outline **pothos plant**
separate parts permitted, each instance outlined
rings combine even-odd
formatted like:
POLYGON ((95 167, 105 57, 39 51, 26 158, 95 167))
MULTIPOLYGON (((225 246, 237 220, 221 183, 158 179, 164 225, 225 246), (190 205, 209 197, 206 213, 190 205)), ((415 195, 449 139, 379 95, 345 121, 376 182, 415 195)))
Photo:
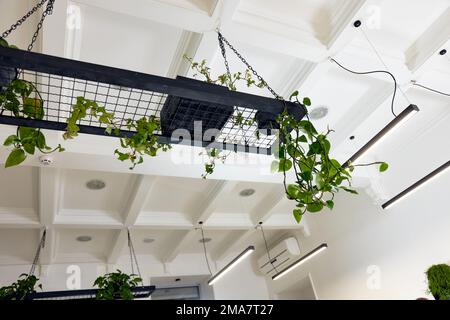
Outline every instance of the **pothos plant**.
POLYGON ((119 299, 126 300, 133 300, 134 298, 132 291, 134 287, 138 286, 139 283, 142 283, 142 279, 134 274, 130 275, 123 273, 120 269, 115 272, 106 274, 97 278, 94 283, 94 286, 98 287, 99 289, 96 295, 96 299, 101 300, 115 300, 119 299))
MULTIPOLYGON (((354 194, 358 194, 356 190, 351 187, 351 174, 355 167, 362 166, 379 165, 379 172, 388 170, 388 164, 384 162, 376 162, 365 164, 357 164, 348 163, 344 166, 338 161, 330 156, 331 144, 328 138, 332 130, 328 128, 326 132, 319 133, 306 114, 306 119, 298 120, 285 109, 275 120, 278 128, 278 149, 275 153, 276 160, 272 164, 272 170, 283 174, 283 183, 286 195, 289 200, 295 201, 295 207, 292 212, 298 224, 305 213, 318 213, 324 208, 333 209, 335 194, 341 190, 354 194), (287 172, 293 172, 293 181, 289 183, 287 172)), ((196 74, 204 77, 205 81, 226 86, 231 90, 236 90, 237 82, 243 82, 249 87, 256 86, 263 89, 267 84, 263 81, 254 81, 249 70, 232 74, 227 73, 220 75, 216 78, 212 77, 205 60, 198 63, 187 58, 196 74)), ((205 167, 204 178, 213 173, 217 161, 224 162, 232 151, 220 151, 212 147, 204 153, 208 158, 205 167)), ((257 119, 245 119, 239 111, 232 119, 233 127, 239 130, 244 130, 246 126, 256 125, 257 119)), ((299 100, 299 92, 295 91, 290 95, 290 100, 297 103, 299 107, 311 107, 311 100, 307 97, 299 100)), ((255 130, 257 139, 260 140, 259 131, 255 130)))
POLYGON ((37 284, 39 280, 36 276, 32 275, 25 274, 21 274, 18 280, 10 285, 0 288, 0 300, 24 300, 28 298, 29 294, 35 292, 37 288, 43 289, 41 284, 37 284))
MULTIPOLYGON (((122 125, 113 112, 109 112, 95 101, 90 100, 80 96, 72 107, 67 122, 67 126, 63 136, 64 140, 77 138, 80 129, 79 122, 88 117, 95 119, 101 124, 105 126, 105 132, 120 138, 121 149, 116 149, 114 153, 120 161, 131 161, 130 169, 143 162, 143 155, 156 156, 159 150, 166 151, 170 149, 170 145, 158 142, 156 134, 161 130, 161 123, 155 116, 145 117, 136 120, 132 119, 127 119, 124 125, 133 134, 122 135, 120 130, 122 125)), ((33 83, 23 79, 19 79, 17 75, 4 87, 0 87, 0 116, 5 110, 10 112, 16 117, 28 119, 43 120, 45 116, 44 101, 38 90, 33 83)), ((66 150, 60 145, 53 149, 47 145, 44 133, 38 128, 19 126, 14 134, 7 137, 3 144, 8 147, 13 147, 5 163, 5 167, 10 167, 18 165, 24 161, 28 155, 32 155, 37 151, 48 154, 57 151, 62 152, 66 150)), ((0 45, 4 47, 17 48, 10 45, 4 39, 0 37, 0 45)), ((12 69, 7 71, 18 72, 12 69)))

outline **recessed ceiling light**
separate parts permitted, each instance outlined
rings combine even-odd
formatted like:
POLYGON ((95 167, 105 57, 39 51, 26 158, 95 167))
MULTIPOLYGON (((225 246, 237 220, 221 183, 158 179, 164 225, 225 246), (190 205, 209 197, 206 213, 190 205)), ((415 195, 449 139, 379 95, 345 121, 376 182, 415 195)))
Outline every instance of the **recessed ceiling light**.
POLYGON ((144 237, 143 242, 149 244, 147 243, 151 243, 155 241, 155 239, 151 238, 145 238, 144 237))
POLYGON ((309 117, 312 119, 316 120, 324 118, 328 113, 328 107, 324 106, 319 106, 317 107, 312 109, 309 113, 309 117))
POLYGON ((86 183, 86 187, 91 190, 100 190, 104 188, 105 188, 106 185, 104 181, 96 179, 92 179, 94 180, 91 180, 86 183))
POLYGON ((92 237, 90 236, 84 235, 82 236, 78 236, 76 239, 77 241, 82 242, 88 242, 92 240, 92 237))
POLYGON ((210 238, 203 238, 205 239, 200 239, 199 242, 202 243, 206 243, 212 241, 212 239, 210 238))
POLYGON ((180 278, 176 278, 175 281, 176 282, 182 281, 181 280, 180 278))
POLYGON ((349 137, 350 140, 354 140, 355 138, 355 136, 353 135, 349 137))
POLYGON ((440 55, 444 55, 448 52, 447 51, 446 49, 442 49, 439 53, 440 55))
POLYGON ((245 189, 243 190, 238 194, 243 197, 247 197, 252 195, 256 192, 255 191, 254 189, 245 189))

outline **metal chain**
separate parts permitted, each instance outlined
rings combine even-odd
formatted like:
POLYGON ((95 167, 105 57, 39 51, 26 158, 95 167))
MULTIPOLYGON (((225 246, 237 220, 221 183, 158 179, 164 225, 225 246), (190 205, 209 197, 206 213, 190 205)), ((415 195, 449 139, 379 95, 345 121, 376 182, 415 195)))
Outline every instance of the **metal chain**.
POLYGON ((45 10, 42 14, 40 21, 38 23, 37 28, 32 38, 32 40, 30 44, 27 49, 29 51, 31 51, 33 48, 34 44, 36 41, 38 37, 40 31, 43 25, 45 19, 47 15, 51 15, 53 12, 53 7, 55 0, 48 0, 47 6, 45 10))
POLYGON ((7 30, 2 33, 2 38, 6 38, 9 34, 18 28, 23 23, 33 14, 49 0, 42 0, 25 15, 14 24, 7 30))
POLYGON ((220 31, 217 31, 219 44, 224 60, 228 75, 231 81, 231 74, 226 56, 225 44, 233 51, 240 60, 241 62, 245 64, 248 69, 252 72, 254 76, 256 76, 259 81, 264 84, 264 85, 276 99, 284 100, 284 98, 280 95, 275 92, 268 84, 253 68, 245 59, 227 40, 221 33, 220 31))
POLYGON ((131 238, 130 232, 128 228, 127 230, 128 240, 128 245, 130 253, 130 257, 132 274, 134 274, 134 264, 136 264, 137 271, 139 276, 140 279, 141 277, 141 283, 143 283, 143 281, 138 262, 134 248, 131 238), (133 260, 134 257, 134 262, 133 260))
POLYGON ((34 275, 35 269, 38 263, 40 255, 41 249, 45 247, 46 231, 46 229, 44 229, 42 236, 37 249, 32 265, 29 273, 28 276, 30 276, 34 275))

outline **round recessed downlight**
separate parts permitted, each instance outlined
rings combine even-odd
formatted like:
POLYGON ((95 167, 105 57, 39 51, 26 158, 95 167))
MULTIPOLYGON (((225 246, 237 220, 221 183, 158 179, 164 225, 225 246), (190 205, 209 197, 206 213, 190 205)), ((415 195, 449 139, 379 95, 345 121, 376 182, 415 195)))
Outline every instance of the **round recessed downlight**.
POLYGON ((91 190, 100 190, 104 188, 105 188, 106 185, 104 181, 96 179, 92 179, 94 180, 91 180, 86 183, 86 187, 91 190))
POLYGON ((156 240, 152 238, 144 238, 143 241, 145 243, 150 244, 148 243, 152 243, 156 240))
POLYGON ((181 280, 180 278, 176 278, 175 281, 176 282, 182 281, 181 280))
POLYGON ((328 113, 328 107, 324 106, 318 106, 310 111, 309 113, 309 117, 312 119, 316 120, 324 118, 328 113))
POLYGON ((210 238, 203 238, 205 239, 200 239, 199 242, 202 243, 206 243, 212 241, 212 239, 210 238))
POLYGON ((82 236, 78 236, 76 239, 77 241, 82 242, 88 242, 92 240, 92 237, 91 236, 83 235, 82 236))
POLYGON ((256 192, 255 191, 254 189, 245 189, 243 190, 238 194, 243 197, 247 197, 252 195, 256 192))

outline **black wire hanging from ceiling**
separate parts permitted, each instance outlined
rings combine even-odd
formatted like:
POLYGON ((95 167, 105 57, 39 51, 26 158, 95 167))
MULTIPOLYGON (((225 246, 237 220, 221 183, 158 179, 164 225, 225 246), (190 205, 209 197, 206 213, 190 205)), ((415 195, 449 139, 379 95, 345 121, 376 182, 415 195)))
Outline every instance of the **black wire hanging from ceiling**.
MULTIPOLYGON (((0 90, 8 86, 14 79, 18 78, 32 83, 40 93, 44 102, 44 118, 39 120, 15 117, 9 110, 3 110, 0 114, 0 124, 12 125, 64 131, 72 106, 79 96, 95 101, 117 116, 120 130, 119 136, 131 136, 134 132, 129 130, 126 125, 128 119, 135 120, 144 117, 154 116, 161 121, 161 129, 157 134, 160 143, 183 144, 254 153, 271 154, 271 148, 277 138, 269 133, 261 135, 255 133, 275 120, 276 116, 286 110, 300 120, 306 113, 304 106, 291 102, 285 101, 280 97, 271 98, 233 91, 225 87, 179 76, 175 79, 62 58, 12 48, 0 47, 0 90), (236 109, 248 120, 256 119, 256 123, 237 130, 231 122, 236 109), (209 129, 215 129, 220 132, 208 137, 204 133, 209 129), (201 126, 195 126, 195 121, 201 121, 201 126), (184 129, 182 135, 175 129, 184 129)), ((52 13, 54 0, 43 0, 4 34, 8 35, 19 26, 44 3, 48 1, 29 50, 30 51, 46 16, 52 13)), ((94 117, 79 121, 80 133, 99 135, 108 135, 105 131, 105 126, 94 117)), ((219 43, 224 54, 223 42, 234 49, 219 32, 219 43)))

